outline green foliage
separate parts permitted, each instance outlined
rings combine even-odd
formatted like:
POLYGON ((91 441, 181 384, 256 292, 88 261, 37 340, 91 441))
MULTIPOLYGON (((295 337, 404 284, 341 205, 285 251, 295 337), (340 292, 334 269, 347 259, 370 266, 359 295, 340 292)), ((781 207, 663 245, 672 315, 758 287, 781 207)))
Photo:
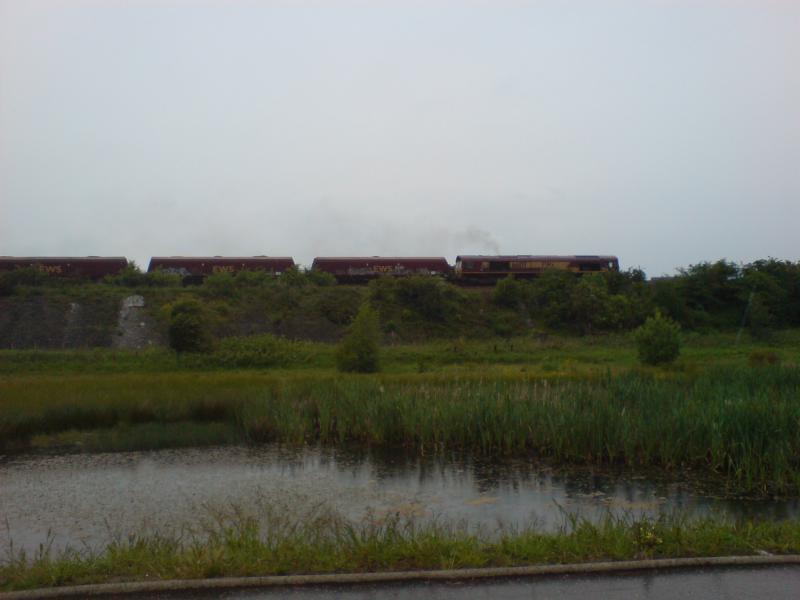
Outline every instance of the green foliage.
POLYGON ((680 326, 671 319, 662 315, 658 310, 655 315, 647 319, 644 324, 633 333, 637 346, 639 358, 643 364, 656 365, 672 363, 679 357, 681 344, 680 333, 680 326))
POLYGON ((299 287, 312 286, 325 287, 337 284, 334 276, 328 273, 317 270, 302 270, 297 267, 292 267, 283 273, 278 280, 281 285, 292 287, 299 287))
POLYGON ((401 305, 412 309, 425 319, 434 320, 442 320, 446 318, 450 304, 445 283, 438 278, 421 276, 397 278, 396 293, 396 298, 401 305))
POLYGON ((0 273, 0 296, 12 295, 18 286, 37 286, 43 284, 49 277, 34 266, 22 267, 6 272, 0 273))
POLYGON ((413 322, 433 325, 441 331, 443 327, 455 320, 466 303, 466 298, 460 290, 438 278, 422 276, 392 277, 377 278, 369 283, 368 293, 371 304, 376 307, 384 321, 396 321, 397 317, 406 323, 413 322))
POLYGON ((496 313, 493 317, 491 323, 494 334, 503 337, 509 337, 513 335, 515 331, 518 331, 524 327, 524 321, 522 320, 518 311, 503 310, 496 313))
POLYGON ((747 325, 752 336, 757 339, 766 340, 771 336, 775 321, 775 319, 763 295, 761 294, 754 294, 747 308, 747 325))
POLYGON ((319 353, 317 346, 312 343, 289 340, 269 334, 262 334, 253 336, 223 338, 209 358, 209 362, 215 366, 222 366, 228 368, 248 368, 257 367, 261 368, 299 366, 313 361, 319 353))
POLYGON ((757 297, 752 323, 748 323, 753 334, 757 336, 768 334, 771 329, 789 327, 800 324, 800 263, 767 259, 741 266, 724 260, 713 263, 703 263, 679 270, 679 276, 656 282, 654 286, 654 303, 666 314, 688 328, 697 329, 738 327, 741 321, 754 307, 750 303, 751 293, 757 297))
POLYGON ((209 275, 203 280, 202 289, 208 296, 218 298, 231 298, 235 296, 237 291, 236 281, 236 277, 233 273, 226 271, 218 271, 209 275))
POLYGON ((571 318, 570 300, 574 286, 578 283, 576 277, 571 273, 556 269, 546 269, 533 283, 532 302, 533 300, 532 315, 546 325, 554 328, 563 327, 569 323, 571 318))
POLYGON ((600 274, 589 274, 582 277, 572 288, 569 300, 569 308, 572 325, 583 334, 587 334, 597 330, 611 328, 611 306, 606 281, 600 274))
POLYGON ((336 348, 336 359, 338 370, 345 372, 360 372, 364 373, 377 372, 379 368, 380 341, 381 333, 378 315, 368 302, 364 302, 350 327, 348 333, 336 348))
POLYGON ((119 274, 105 277, 104 282, 113 285, 132 288, 151 287, 175 287, 180 286, 182 282, 180 275, 167 273, 159 270, 152 272, 143 272, 135 262, 131 261, 119 274))
POLYGON ((168 330, 170 347, 179 353, 186 352, 207 352, 211 347, 210 317, 207 310, 201 302, 194 298, 188 297, 177 301, 171 306, 168 330))
POLYGON ((305 277, 311 284, 322 287, 334 286, 337 282, 335 277, 331 274, 326 272, 315 269, 305 271, 305 277))
POLYGON ((531 284, 525 281, 517 279, 512 276, 509 276, 497 282, 493 291, 492 298, 493 303, 498 306, 511 309, 525 308, 529 303, 531 299, 531 284))
POLYGON ((566 512, 563 525, 553 532, 542 531, 535 521, 515 527, 477 529, 445 519, 416 520, 394 516, 352 522, 332 509, 316 506, 310 509, 257 497, 252 505, 225 507, 203 505, 192 522, 174 524, 173 531, 135 534, 88 552, 44 550, 28 554, 12 550, 0 565, 0 590, 32 590, 36 588, 128 581, 180 580, 251 576, 479 568, 686 557, 752 555, 755 549, 777 555, 800 553, 800 520, 793 518, 775 521, 760 519, 731 521, 715 517, 694 520, 680 514, 653 518, 631 515, 593 520, 566 512))
MULTIPOLYGON (((508 455, 547 457, 563 464, 596 464, 685 468, 725 477, 734 489, 755 493, 797 493, 800 487, 797 459, 800 454, 800 402, 800 368, 771 365, 768 356, 758 369, 737 366, 713 369, 696 376, 666 372, 655 376, 641 371, 617 375, 539 379, 505 374, 490 376, 480 370, 454 377, 448 373, 412 373, 357 377, 332 373, 187 373, 0 378, 0 393, 6 409, 0 413, 0 445, 16 443, 22 446, 34 436, 75 430, 114 429, 124 424, 196 422, 223 422, 238 425, 238 440, 270 440, 292 443, 314 442, 326 445, 356 444, 389 448, 406 447, 420 452, 465 450, 496 457, 508 455)), ((412 370, 436 368, 414 352, 412 370)), ((187 355, 185 359, 203 365, 207 355, 187 355)), ((453 353, 468 357, 473 347, 453 348, 453 353)))
POLYGON ((305 273, 297 267, 292 267, 283 272, 280 278, 280 284, 289 287, 303 287, 309 285, 309 280, 305 273))
POLYGON ((357 288, 332 286, 333 287, 326 287, 320 291, 317 297, 317 308, 320 314, 333 323, 339 325, 345 325, 350 323, 354 318, 363 299, 363 294, 361 290, 357 288))

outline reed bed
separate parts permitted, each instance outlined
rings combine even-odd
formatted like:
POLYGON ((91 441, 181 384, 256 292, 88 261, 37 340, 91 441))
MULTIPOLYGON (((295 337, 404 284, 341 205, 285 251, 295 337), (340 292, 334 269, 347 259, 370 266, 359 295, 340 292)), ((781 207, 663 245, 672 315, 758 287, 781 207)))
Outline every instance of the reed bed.
MULTIPOLYGON (((491 455, 531 455, 563 463, 617 464, 694 470, 724 476, 737 490, 765 494, 794 494, 800 492, 800 369, 796 367, 763 367, 742 369, 716 369, 697 375, 633 373, 585 378, 538 379, 519 376, 484 378, 478 371, 472 377, 416 376, 370 376, 215 374, 205 376, 188 374, 136 375, 0 381, 4 401, 0 421, 0 438, 7 447, 28 445, 35 435, 62 435, 66 431, 89 431, 148 423, 217 422, 229 424, 240 441, 403 447, 422 453, 459 449, 491 455)), ((127 448, 136 445, 135 435, 128 437, 127 448)))
POLYGON ((199 519, 200 528, 173 534, 136 535, 114 541, 102 549, 67 550, 55 554, 45 544, 31 557, 10 547, 6 559, 0 562, 0 590, 18 590, 54 586, 123 581, 317 573, 484 567, 656 558, 800 552, 800 520, 773 522, 734 522, 712 519, 690 521, 675 515, 653 520, 611 516, 598 523, 567 515, 559 532, 543 533, 532 527, 494 531, 476 530, 465 525, 442 522, 416 523, 412 520, 394 519, 354 524, 326 512, 288 517, 285 511, 272 511, 266 519, 238 510, 218 513, 210 519, 199 519))
POLYGON ((719 370, 690 380, 661 379, 639 373, 580 381, 482 381, 389 385, 375 379, 346 379, 323 386, 293 386, 270 389, 262 401, 244 404, 240 417, 242 428, 252 440, 372 445, 377 446, 406 446, 422 453, 455 448, 495 455, 525 454, 551 458, 560 462, 692 468, 724 475, 743 490, 765 493, 796 493, 800 488, 800 369, 775 369, 740 371, 719 370))

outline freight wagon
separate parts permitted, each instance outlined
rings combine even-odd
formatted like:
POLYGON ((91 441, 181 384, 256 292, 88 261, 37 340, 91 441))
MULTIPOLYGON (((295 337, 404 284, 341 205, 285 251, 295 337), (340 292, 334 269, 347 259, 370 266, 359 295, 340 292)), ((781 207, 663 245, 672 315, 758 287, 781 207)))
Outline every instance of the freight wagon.
POLYGON ((101 257, 97 256, 79 257, 21 257, 1 256, 0 261, 0 272, 12 271, 18 268, 34 267, 43 273, 55 277, 74 277, 100 280, 106 276, 118 274, 129 265, 127 259, 123 257, 101 257))
POLYGON ((148 267, 148 272, 160 271, 164 273, 180 275, 185 283, 200 283, 207 276, 214 273, 226 272, 234 274, 244 270, 269 272, 274 275, 279 275, 294 267, 295 263, 291 257, 269 257, 265 256, 243 257, 224 257, 220 256, 206 257, 192 257, 176 256, 174 257, 152 257, 148 267))
POLYGON ((456 258, 454 270, 454 275, 457 280, 465 282, 488 283, 493 283, 510 275, 521 278, 532 278, 538 276, 547 269, 557 269, 580 274, 596 272, 619 271, 619 262, 617 256, 585 255, 564 256, 512 255, 489 256, 479 255, 461 255, 456 258))
POLYGON ((318 257, 313 260, 312 269, 331 274, 341 283, 362 283, 384 275, 395 276, 423 275, 430 276, 448 276, 451 270, 450 265, 444 257, 385 257, 374 256, 370 257, 318 257))

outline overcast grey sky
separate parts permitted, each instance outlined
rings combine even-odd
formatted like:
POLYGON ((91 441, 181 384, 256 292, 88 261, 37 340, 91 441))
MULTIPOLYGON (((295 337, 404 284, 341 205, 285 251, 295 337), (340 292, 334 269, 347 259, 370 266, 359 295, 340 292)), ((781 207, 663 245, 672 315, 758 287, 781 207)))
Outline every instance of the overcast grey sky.
POLYGON ((145 264, 151 254, 286 254, 307 265, 314 255, 399 254, 515 253, 614 253, 625 267, 640 266, 653 276, 702 260, 800 259, 800 2, 795 0, 371 1, 319 0, 0 0, 0 255, 124 255, 145 264))

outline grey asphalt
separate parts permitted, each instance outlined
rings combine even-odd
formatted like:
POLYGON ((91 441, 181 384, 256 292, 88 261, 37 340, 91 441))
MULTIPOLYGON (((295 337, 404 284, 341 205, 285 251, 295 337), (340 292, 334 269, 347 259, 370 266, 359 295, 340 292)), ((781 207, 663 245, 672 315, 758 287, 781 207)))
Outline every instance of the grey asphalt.
POLYGON ((227 600, 273 600, 279 598, 289 598, 293 600, 399 600, 422 598, 437 600, 469 598, 499 600, 588 600, 592 599, 617 600, 800 600, 800 566, 776 567, 698 569, 595 576, 566 576, 455 583, 438 582, 427 583, 288 588, 264 590, 249 590, 206 593, 166 594, 154 596, 160 600, 182 600, 188 598, 207 600, 219 598, 227 600))

